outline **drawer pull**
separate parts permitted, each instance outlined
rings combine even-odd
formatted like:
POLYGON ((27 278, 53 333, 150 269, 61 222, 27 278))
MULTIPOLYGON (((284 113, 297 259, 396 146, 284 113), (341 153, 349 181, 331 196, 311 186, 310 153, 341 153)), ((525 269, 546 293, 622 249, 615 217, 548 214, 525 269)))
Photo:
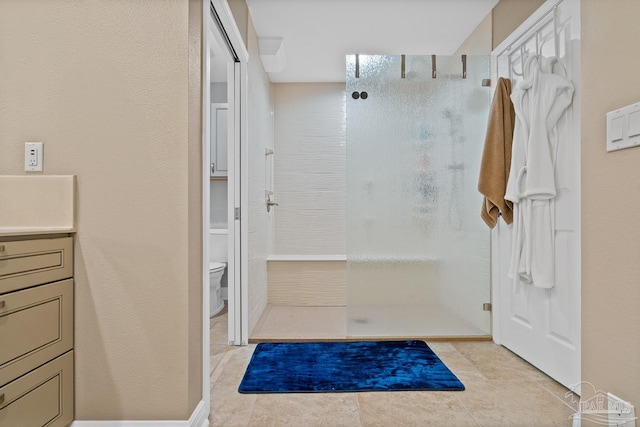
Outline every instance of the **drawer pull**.
POLYGON ((4 299, 3 301, 0 301, 0 309, 6 308, 5 307, 6 303, 5 303, 4 299))
POLYGON ((0 252, 4 252, 5 250, 5 245, 0 245, 0 252))
POLYGON ((4 403, 5 397, 4 393, 3 395, 2 393, 0 396, 0 405, 4 403))

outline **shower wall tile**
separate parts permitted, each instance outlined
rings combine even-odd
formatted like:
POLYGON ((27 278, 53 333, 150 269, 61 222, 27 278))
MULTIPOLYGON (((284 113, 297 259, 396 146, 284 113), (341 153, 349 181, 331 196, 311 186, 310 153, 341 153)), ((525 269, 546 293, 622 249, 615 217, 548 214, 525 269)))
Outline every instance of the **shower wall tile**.
POLYGON ((273 146, 273 130, 272 111, 273 107, 271 85, 268 75, 264 71, 262 64, 259 58, 258 42, 253 25, 250 21, 248 28, 247 46, 250 54, 249 67, 249 72, 252 76, 248 83, 248 96, 250 103, 248 110, 248 128, 249 140, 248 165, 251 172, 248 184, 248 197, 249 201, 248 212, 248 278, 249 296, 248 300, 249 308, 249 335, 253 330, 267 305, 267 264, 266 259, 271 249, 272 228, 271 219, 265 208, 265 190, 268 186, 267 165, 268 160, 265 156, 265 149, 273 146))
POLYGON ((346 254, 346 141, 345 88, 343 83, 296 83, 296 84, 274 84, 274 184, 275 200, 279 203, 274 216, 274 254, 346 254))
MULTIPOLYGON (((326 182, 330 179, 335 181, 339 181, 334 177, 330 177, 327 179, 323 174, 311 173, 305 173, 301 172, 300 174, 285 173, 281 173, 279 177, 280 179, 278 183, 278 192, 311 193, 312 197, 314 192, 333 192, 337 196, 346 192, 346 183, 342 182, 335 182, 336 185, 328 186, 326 182)), ((344 205, 344 200, 340 200, 344 205)), ((343 196, 341 199, 345 199, 343 196)))
POLYGON ((279 193, 278 199, 287 209, 278 211, 276 218, 275 242, 277 246, 276 254, 346 254, 345 238, 346 234, 346 202, 340 199, 344 193, 334 192, 317 192, 313 193, 296 191, 279 193))
POLYGON ((347 302, 346 267, 346 261, 268 261, 269 304, 274 305, 303 306, 345 306, 347 302))

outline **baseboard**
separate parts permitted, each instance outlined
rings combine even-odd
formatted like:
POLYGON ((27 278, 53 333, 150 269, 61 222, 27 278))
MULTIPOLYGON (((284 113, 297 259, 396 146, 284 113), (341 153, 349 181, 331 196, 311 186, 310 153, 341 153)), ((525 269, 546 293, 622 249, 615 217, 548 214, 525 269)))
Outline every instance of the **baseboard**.
POLYGON ((188 427, 209 427, 209 419, 210 405, 203 400, 201 400, 194 410, 188 422, 188 427))
POLYGON ((133 421, 121 420, 79 421, 73 421, 70 427, 209 427, 209 422, 208 417, 209 413, 209 405, 206 405, 204 401, 200 401, 188 420, 137 420, 133 421))

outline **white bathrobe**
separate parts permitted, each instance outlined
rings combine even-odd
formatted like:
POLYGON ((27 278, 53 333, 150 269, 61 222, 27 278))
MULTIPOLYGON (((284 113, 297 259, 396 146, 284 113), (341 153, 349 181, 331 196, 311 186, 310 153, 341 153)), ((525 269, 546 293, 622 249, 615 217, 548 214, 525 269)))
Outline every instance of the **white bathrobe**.
POLYGON ((511 96, 516 114, 516 122, 513 142, 511 167, 504 199, 513 202, 514 210, 512 252, 510 276, 540 288, 552 288, 555 283, 554 276, 555 206, 554 199, 556 195, 555 178, 555 163, 558 139, 556 128, 559 119, 571 103, 574 89, 572 83, 565 77, 561 66, 555 58, 548 58, 532 55, 527 58, 523 68, 524 80, 517 85, 511 96))

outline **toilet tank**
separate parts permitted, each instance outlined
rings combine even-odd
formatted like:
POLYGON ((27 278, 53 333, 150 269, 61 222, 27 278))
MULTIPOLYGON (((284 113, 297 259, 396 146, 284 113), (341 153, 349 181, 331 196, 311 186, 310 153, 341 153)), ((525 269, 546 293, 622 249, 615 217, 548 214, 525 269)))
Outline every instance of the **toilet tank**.
POLYGON ((209 229, 209 241, 210 261, 224 262, 228 262, 228 229, 209 229))

